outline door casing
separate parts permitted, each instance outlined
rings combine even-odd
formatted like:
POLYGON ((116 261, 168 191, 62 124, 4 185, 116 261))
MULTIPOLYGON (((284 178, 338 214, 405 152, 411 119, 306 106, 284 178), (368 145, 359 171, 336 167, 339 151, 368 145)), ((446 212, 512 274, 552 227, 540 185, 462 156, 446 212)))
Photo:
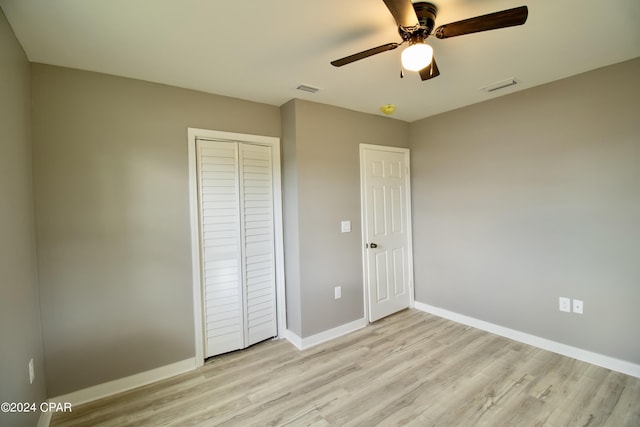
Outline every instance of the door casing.
POLYGON ((201 267, 199 209, 198 201, 196 143, 196 138, 253 143, 272 146, 274 221, 274 237, 276 289, 277 330, 279 339, 285 338, 286 332, 286 309, 283 238, 282 200, 280 153, 280 139, 275 137, 227 132, 194 128, 188 128, 189 193, 190 205, 192 276, 196 367, 203 366, 205 358, 203 306, 201 267))

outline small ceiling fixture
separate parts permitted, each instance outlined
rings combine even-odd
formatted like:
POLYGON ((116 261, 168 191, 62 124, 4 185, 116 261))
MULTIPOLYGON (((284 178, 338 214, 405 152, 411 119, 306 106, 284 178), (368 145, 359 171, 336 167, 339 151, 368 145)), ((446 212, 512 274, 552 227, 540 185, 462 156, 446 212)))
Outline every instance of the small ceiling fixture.
POLYGON ((396 109, 395 105, 391 104, 388 104, 381 106, 380 109, 384 114, 389 115, 393 114, 394 113, 396 109))

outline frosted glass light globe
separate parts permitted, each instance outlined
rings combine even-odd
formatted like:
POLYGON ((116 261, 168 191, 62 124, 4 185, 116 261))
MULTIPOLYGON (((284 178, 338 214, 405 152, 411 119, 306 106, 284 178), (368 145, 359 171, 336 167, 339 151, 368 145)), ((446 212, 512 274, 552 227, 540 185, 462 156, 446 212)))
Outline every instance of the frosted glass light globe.
POLYGON ((426 67, 431 63, 433 56, 433 50, 430 45, 423 43, 415 43, 406 48, 401 55, 402 66, 406 69, 412 71, 418 71, 426 67))

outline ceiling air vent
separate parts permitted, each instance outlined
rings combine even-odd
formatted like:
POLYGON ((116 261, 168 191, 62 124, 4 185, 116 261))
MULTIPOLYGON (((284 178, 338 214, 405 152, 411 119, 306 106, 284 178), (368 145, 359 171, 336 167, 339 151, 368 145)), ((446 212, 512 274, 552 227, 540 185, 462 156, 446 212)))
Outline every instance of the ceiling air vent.
POLYGON ((520 82, 514 78, 510 78, 492 84, 481 88, 481 90, 490 93, 516 85, 520 82))
POLYGON ((299 85, 297 88, 297 90, 306 91, 304 92, 315 93, 320 89, 306 85, 299 85))

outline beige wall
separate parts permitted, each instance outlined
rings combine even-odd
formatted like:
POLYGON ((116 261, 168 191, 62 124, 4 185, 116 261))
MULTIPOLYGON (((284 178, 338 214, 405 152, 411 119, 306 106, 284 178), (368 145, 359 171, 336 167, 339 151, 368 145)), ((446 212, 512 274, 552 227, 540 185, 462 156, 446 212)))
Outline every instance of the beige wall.
MULTIPOLYGON (((29 63, 4 16, 0 9, 0 354, 0 402, 42 402, 46 398, 37 285, 32 183, 31 176, 29 63), (29 383, 28 362, 34 358, 35 380, 33 384, 29 383)), ((0 411, 0 426, 35 426, 40 413, 7 414, 0 411)))
POLYGON ((295 270, 296 275, 287 277, 287 287, 295 287, 300 299, 300 336, 305 338, 363 317, 362 238, 361 234, 359 150, 359 143, 404 147, 408 147, 409 123, 302 100, 293 100, 283 107, 286 116, 295 120, 283 137, 285 174, 285 219, 295 214, 297 220, 285 223, 286 242, 294 241, 295 245, 284 249, 288 272, 295 270), (351 220, 352 233, 340 233, 341 220, 351 220), (342 286, 342 299, 334 300, 334 286, 342 286), (293 267, 290 262, 299 262, 293 267), (295 255, 289 252, 297 249, 295 255))
POLYGON ((32 64, 34 184, 41 298, 48 394, 55 396, 194 357, 194 341, 188 186, 187 127, 193 127, 280 137, 280 113, 277 107, 123 78, 39 64, 32 64))
POLYGON ((411 128, 412 172, 416 297, 418 301, 552 340, 635 363, 640 363, 640 342, 638 338, 640 287, 640 59, 622 63, 412 123, 411 128), (558 296, 584 300, 584 315, 558 312, 558 296))

